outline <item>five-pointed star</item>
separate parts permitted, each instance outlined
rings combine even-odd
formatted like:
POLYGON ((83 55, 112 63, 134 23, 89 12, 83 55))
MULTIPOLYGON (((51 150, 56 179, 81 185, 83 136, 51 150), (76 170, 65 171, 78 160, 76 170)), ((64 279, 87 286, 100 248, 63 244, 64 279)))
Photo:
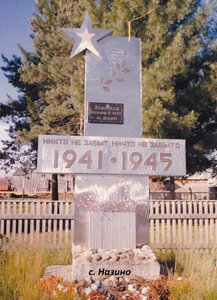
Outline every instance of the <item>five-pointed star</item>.
POLYGON ((101 57, 98 42, 100 40, 111 33, 113 31, 111 30, 105 30, 93 29, 90 20, 88 13, 87 12, 84 19, 80 29, 64 28, 60 28, 60 32, 63 37, 67 40, 72 43, 74 43, 70 56, 70 58, 73 58, 86 50, 88 50, 94 54, 101 59, 101 57))

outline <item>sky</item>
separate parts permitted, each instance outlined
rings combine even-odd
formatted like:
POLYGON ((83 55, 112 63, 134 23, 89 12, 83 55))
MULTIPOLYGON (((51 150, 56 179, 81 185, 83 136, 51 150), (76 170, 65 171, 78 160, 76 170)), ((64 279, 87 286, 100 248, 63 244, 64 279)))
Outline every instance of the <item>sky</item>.
MULTIPOLYGON (((29 36, 31 32, 29 23, 28 23, 32 16, 32 11, 35 10, 35 0, 0 0, 0 55, 4 54, 7 58, 11 59, 14 54, 20 56, 20 51, 17 45, 20 43, 24 49, 28 50, 32 50, 32 40, 29 36)), ((7 82, 7 78, 3 75, 3 71, 0 69, 0 101, 2 102, 7 100, 6 94, 10 94, 12 96, 17 96, 16 90, 7 82)), ((3 61, 1 56, 0 61, 0 65, 3 66, 3 61)))
MULTIPOLYGON (((24 49, 31 51, 32 49, 32 40, 30 37, 31 32, 30 29, 29 21, 32 17, 32 13, 35 9, 35 0, 0 0, 0 68, 6 64, 4 64, 1 56, 2 54, 9 59, 14 55, 20 56, 21 54, 19 49, 17 45, 21 44, 24 49)), ((17 91, 13 86, 8 83, 7 79, 4 75, 2 70, 0 70, 0 102, 4 102, 7 101, 7 93, 13 98, 17 98, 17 91)), ((1 122, 0 125, 0 149, 2 145, 1 140, 4 140, 8 138, 5 128, 8 126, 1 122)))

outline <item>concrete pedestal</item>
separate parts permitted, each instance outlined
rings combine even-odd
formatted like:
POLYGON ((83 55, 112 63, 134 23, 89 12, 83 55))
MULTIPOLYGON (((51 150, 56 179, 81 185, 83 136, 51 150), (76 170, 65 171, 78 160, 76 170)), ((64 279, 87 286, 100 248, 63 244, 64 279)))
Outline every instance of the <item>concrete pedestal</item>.
POLYGON ((106 278, 111 276, 124 277, 129 277, 140 276, 148 280, 156 279, 160 274, 160 266, 156 259, 156 257, 154 253, 150 247, 145 245, 140 249, 114 249, 110 250, 100 249, 93 249, 77 246, 73 246, 73 280, 77 280, 80 281, 84 280, 88 281, 93 280, 102 280, 106 278))

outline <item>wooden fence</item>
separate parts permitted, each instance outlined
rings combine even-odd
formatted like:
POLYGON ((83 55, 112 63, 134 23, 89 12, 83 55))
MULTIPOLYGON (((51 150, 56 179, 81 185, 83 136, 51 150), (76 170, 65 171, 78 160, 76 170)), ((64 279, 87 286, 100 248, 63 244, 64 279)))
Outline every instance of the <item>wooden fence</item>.
POLYGON ((156 247, 161 248, 217 248, 217 201, 199 200, 190 201, 184 200, 150 200, 150 212, 149 216, 150 222, 150 243, 156 247))
MULTIPOLYGON (((204 200, 196 200, 192 201, 182 200, 156 200, 152 199, 150 202, 150 212, 149 216, 150 228, 150 244, 155 247, 160 248, 217 248, 217 201, 204 200)), ((25 200, 0 200, 0 243, 7 242, 8 239, 32 244, 38 243, 42 243, 46 245, 59 245, 72 242, 73 234, 74 203, 70 201, 33 200, 23 201, 25 200)))
POLYGON ((61 245, 72 241, 73 226, 74 206, 73 201, 61 201, 61 202, 46 200, 33 200, 29 201, 17 200, 2 200, 0 203, 0 230, 1 238, 6 237, 2 243, 6 243, 8 239, 13 240, 17 240, 21 243, 33 244, 38 243, 42 243, 46 245, 61 245))

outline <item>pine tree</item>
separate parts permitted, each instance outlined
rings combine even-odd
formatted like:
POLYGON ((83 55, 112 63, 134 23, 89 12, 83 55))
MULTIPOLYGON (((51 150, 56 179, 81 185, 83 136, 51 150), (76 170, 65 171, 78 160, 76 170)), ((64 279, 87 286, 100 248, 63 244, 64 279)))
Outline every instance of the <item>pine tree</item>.
POLYGON ((188 172, 200 171, 212 166, 215 171, 216 158, 210 160, 209 156, 216 147, 217 132, 216 113, 216 58, 217 48, 214 41, 216 30, 216 24, 212 22, 212 18, 210 14, 215 8, 202 6, 201 1, 189 0, 178 1, 172 0, 101 0, 97 1, 87 0, 38 0, 36 7, 38 12, 34 14, 31 24, 33 33, 34 53, 27 53, 22 49, 22 61, 15 57, 12 61, 4 61, 8 64, 4 69, 13 85, 17 86, 23 94, 18 100, 11 100, 9 104, 2 106, 4 113, 1 112, 0 117, 8 115, 14 116, 15 127, 11 129, 11 134, 18 137, 19 142, 28 142, 32 148, 36 149, 38 134, 82 134, 84 69, 84 58, 72 62, 68 59, 72 46, 59 35, 58 28, 64 27, 79 28, 86 10, 88 9, 94 28, 114 29, 114 35, 127 36, 128 32, 127 22, 150 12, 147 16, 131 23, 131 36, 142 38, 143 135, 147 137, 170 138, 183 138, 187 140, 187 162, 188 172))
POLYGON ((10 126, 8 132, 10 139, 3 142, 4 146, 4 152, 7 158, 4 162, 4 164, 2 168, 6 171, 19 162, 22 162, 23 168, 29 169, 36 164, 36 157, 37 141, 35 140, 28 141, 26 147, 23 148, 18 138, 18 132, 22 132, 24 130, 28 131, 30 129, 30 125, 31 115, 28 109, 29 105, 28 99, 31 99, 32 102, 37 102, 39 98, 38 93, 40 87, 34 84, 25 83, 21 80, 19 71, 18 71, 21 66, 21 59, 15 56, 10 60, 3 56, 3 59, 7 66, 2 68, 9 81, 12 85, 18 89, 19 95, 18 99, 14 100, 8 95, 8 104, 0 103, 0 118, 7 121, 10 121, 10 126))
POLYGON ((132 1, 114 0, 112 4, 112 10, 109 16, 110 23, 116 24, 114 31, 116 35, 127 35, 127 26, 126 22, 149 12, 145 17, 133 22, 131 26, 132 36, 142 38, 142 57, 143 119, 143 137, 170 138, 182 138, 187 140, 187 169, 188 173, 205 170, 210 167, 216 172, 216 158, 210 156, 216 148, 217 140, 217 114, 216 105, 217 99, 216 36, 216 19, 213 19, 212 12, 215 17, 214 1, 208 6, 202 6, 201 1, 187 0, 182 1, 164 0, 142 1, 143 0, 132 1))
MULTIPOLYGON (((29 168, 36 163, 36 155, 37 141, 39 134, 66 134, 77 135, 82 133, 83 99, 84 59, 71 63, 68 58, 71 50, 71 45, 64 41, 59 33, 59 28, 67 26, 78 27, 82 21, 85 9, 85 1, 62 1, 54 0, 48 1, 40 0, 36 2, 37 13, 34 13, 31 23, 32 34, 34 49, 34 53, 28 53, 20 46, 22 54, 22 60, 14 56, 10 62, 7 58, 3 58, 8 66, 2 68, 8 77, 9 81, 22 93, 18 100, 9 99, 8 105, 2 104, 1 107, 0 117, 8 117, 12 119, 14 125, 10 127, 9 135, 13 140, 5 142, 5 150, 10 158, 4 166, 7 167, 16 162, 19 156, 26 157, 22 162, 23 167, 29 168), (23 155, 20 154, 21 148, 21 144, 27 144, 29 148, 25 148, 23 155)), ((52 200, 58 199, 57 184, 57 177, 54 173, 52 176, 52 200)))
POLYGON ((38 85, 43 87, 39 93, 40 102, 31 114, 37 115, 37 122, 31 123, 30 130, 23 133, 24 141, 32 138, 36 139, 39 133, 44 134, 79 134, 80 124, 80 115, 82 115, 83 105, 83 83, 81 79, 84 78, 84 65, 83 60, 71 63, 68 58, 71 48, 69 44, 63 40, 59 33, 59 28, 65 26, 76 27, 81 23, 85 9, 83 1, 47 1, 41 0, 37 2, 38 14, 35 14, 31 22, 34 38, 34 56, 39 60, 35 63, 30 62, 28 55, 23 51, 23 61, 20 70, 22 81, 38 85))

